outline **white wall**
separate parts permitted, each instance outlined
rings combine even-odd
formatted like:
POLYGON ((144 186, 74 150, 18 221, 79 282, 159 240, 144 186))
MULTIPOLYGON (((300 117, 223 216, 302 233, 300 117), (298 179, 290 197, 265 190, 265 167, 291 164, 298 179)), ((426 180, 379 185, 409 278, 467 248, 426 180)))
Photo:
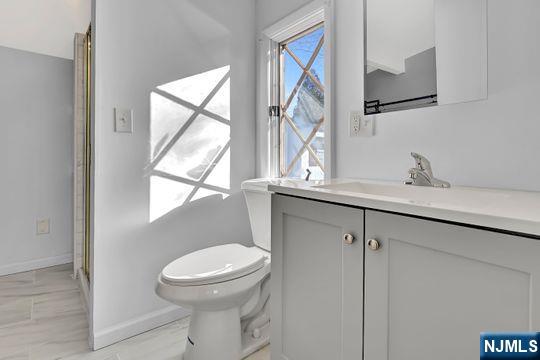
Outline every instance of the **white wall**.
POLYGON ((23 271, 72 261, 72 144, 73 62, 69 60, 17 50, 0 46, 0 144, 1 164, 0 189, 0 275, 23 271), (50 234, 36 236, 36 220, 50 218, 50 234))
POLYGON ((75 32, 85 32, 90 22, 90 0, 2 0, 0 6, 0 151, 3 155, 0 185, 0 275, 68 262, 72 259, 72 200, 73 84, 73 40, 75 32), (50 234, 36 236, 36 219, 50 219, 50 234))
MULTIPOLYGON (((540 152, 540 123, 535 105, 540 89, 540 49, 537 39, 540 29, 540 3, 536 0, 489 0, 488 5, 488 47, 489 73, 488 100, 476 102, 419 109, 383 114, 377 117, 376 127, 377 135, 372 138, 349 138, 348 133, 348 111, 362 108, 363 96, 363 51, 362 0, 336 0, 336 60, 335 94, 337 114, 335 119, 337 177, 349 177, 396 180, 402 180, 412 163, 409 154, 412 150, 430 157, 436 175, 455 184, 519 189, 540 190, 540 164, 537 156, 540 152)), ((257 26, 258 32, 308 1, 257 0, 257 26)), ((260 175, 266 174, 266 118, 264 112, 264 78, 258 78, 258 146, 259 162, 257 168, 260 175)), ((264 64, 264 50, 259 46, 258 65, 260 71, 264 64)))
POLYGON ((255 104, 254 2, 250 0, 161 0, 94 0, 95 50, 95 166, 94 229, 92 275, 93 327, 94 347, 100 347, 172 320, 187 313, 158 298, 153 291, 158 274, 167 263, 189 252, 212 245, 234 242, 250 244, 251 240, 247 211, 239 188, 241 181, 254 176, 255 160, 255 124, 254 120, 255 104), (155 86, 226 65, 231 65, 231 183, 233 194, 225 200, 206 198, 177 209, 156 221, 149 223, 149 178, 144 174, 150 155, 150 92, 155 86), (113 110, 116 106, 134 109, 134 134, 113 133, 113 110))
POLYGON ((91 0, 1 0, 0 5, 0 45, 64 58, 73 59, 73 37, 76 32, 85 33, 90 22, 91 0))

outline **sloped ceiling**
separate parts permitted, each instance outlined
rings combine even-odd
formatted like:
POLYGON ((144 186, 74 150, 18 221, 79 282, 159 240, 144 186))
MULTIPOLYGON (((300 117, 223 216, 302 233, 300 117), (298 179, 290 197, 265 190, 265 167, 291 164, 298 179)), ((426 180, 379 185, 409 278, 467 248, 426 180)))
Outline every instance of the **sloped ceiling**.
POLYGON ((73 59, 73 37, 76 32, 86 32, 91 20, 91 0, 0 0, 0 46, 8 47, 48 55, 70 59, 73 59))

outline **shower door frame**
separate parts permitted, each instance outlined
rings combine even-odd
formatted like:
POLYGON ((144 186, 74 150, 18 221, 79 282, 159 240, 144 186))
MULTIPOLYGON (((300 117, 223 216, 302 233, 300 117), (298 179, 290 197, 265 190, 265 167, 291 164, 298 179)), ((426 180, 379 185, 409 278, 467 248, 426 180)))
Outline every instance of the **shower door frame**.
POLYGON ((90 244, 91 234, 91 205, 92 195, 91 191, 92 187, 92 133, 91 113, 92 67, 92 38, 91 33, 92 29, 90 25, 86 33, 84 44, 84 77, 85 99, 85 107, 84 158, 84 202, 83 200, 84 207, 83 211, 84 215, 83 261, 82 270, 88 281, 90 281, 91 248, 90 244))

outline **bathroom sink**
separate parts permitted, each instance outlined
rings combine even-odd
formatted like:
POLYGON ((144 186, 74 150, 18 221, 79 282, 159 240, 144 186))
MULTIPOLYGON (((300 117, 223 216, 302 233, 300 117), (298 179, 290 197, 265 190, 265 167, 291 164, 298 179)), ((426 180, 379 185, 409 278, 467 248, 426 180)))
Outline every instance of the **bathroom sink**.
POLYGON ((476 208, 480 207, 485 208, 496 206, 509 197, 509 194, 504 194, 486 189, 481 189, 460 187, 446 188, 440 188, 413 186, 396 183, 375 183, 360 181, 336 183, 321 185, 315 185, 314 188, 325 189, 336 192, 343 192, 365 196, 385 197, 425 206, 444 204, 447 206, 457 206, 461 208, 470 206, 476 208))
POLYGON ((368 209, 372 209, 419 216, 497 229, 501 229, 526 234, 533 234, 540 237, 540 192, 495 189, 455 186, 448 188, 440 188, 408 185, 398 182, 394 182, 353 179, 338 179, 309 181, 290 179, 283 179, 269 184, 269 190, 276 193, 340 204, 350 205, 368 209))

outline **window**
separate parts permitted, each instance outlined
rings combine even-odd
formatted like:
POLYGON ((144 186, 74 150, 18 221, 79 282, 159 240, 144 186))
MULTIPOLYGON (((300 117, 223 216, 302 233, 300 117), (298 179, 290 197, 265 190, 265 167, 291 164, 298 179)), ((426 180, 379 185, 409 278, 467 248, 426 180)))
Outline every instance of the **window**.
POLYGON ((280 176, 297 178, 304 177, 307 173, 311 173, 311 179, 324 179, 325 134, 324 129, 325 116, 324 91, 325 76, 324 55, 324 25, 321 23, 284 41, 279 43, 279 166, 280 176))

